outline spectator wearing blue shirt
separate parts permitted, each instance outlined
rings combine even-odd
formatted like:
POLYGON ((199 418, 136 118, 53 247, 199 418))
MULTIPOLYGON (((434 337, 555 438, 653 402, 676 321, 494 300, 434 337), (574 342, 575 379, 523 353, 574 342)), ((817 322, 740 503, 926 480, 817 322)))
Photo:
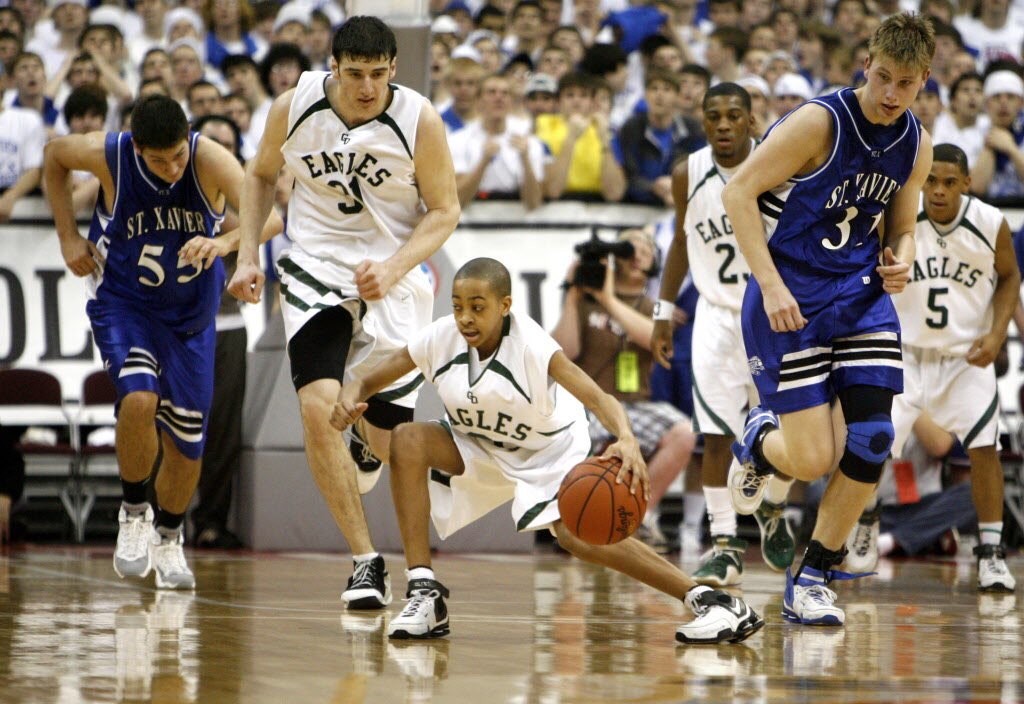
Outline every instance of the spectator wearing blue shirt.
POLYGON ((59 112, 54 105, 54 101, 45 95, 46 77, 43 61, 37 54, 30 52, 23 52, 14 60, 12 68, 16 95, 11 105, 15 107, 21 107, 34 110, 40 113, 47 128, 53 128, 59 116, 59 112))
POLYGON ((449 134, 460 129, 477 117, 476 106, 477 98, 484 72, 482 66, 476 61, 467 57, 454 58, 449 62, 445 85, 452 100, 451 105, 440 113, 442 119, 449 134))
POLYGON ((626 198, 628 202, 668 206, 672 205, 671 170, 676 160, 703 146, 704 141, 699 124, 682 116, 679 107, 679 80, 674 74, 651 69, 645 80, 645 100, 648 106, 648 112, 634 115, 628 119, 613 142, 616 157, 628 178, 626 198))

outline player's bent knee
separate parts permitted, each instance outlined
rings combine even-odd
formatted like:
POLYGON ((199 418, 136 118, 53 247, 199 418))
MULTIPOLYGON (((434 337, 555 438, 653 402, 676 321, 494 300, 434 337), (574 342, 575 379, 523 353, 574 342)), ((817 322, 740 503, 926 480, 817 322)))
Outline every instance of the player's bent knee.
POLYGON ((390 457, 392 469, 396 470, 410 463, 411 459, 421 455, 423 451, 421 432, 416 423, 402 423, 394 428, 391 432, 390 449, 390 457))
POLYGON ((119 416, 124 415, 127 420, 142 420, 151 421, 155 415, 158 402, 158 398, 155 393, 148 391, 137 391, 126 394, 120 401, 118 410, 119 416))
POLYGON ((851 479, 860 482, 873 484, 879 481, 884 465, 892 446, 894 438, 894 428, 891 418, 884 414, 877 414, 867 419, 849 423, 845 453, 840 461, 840 471, 851 479))

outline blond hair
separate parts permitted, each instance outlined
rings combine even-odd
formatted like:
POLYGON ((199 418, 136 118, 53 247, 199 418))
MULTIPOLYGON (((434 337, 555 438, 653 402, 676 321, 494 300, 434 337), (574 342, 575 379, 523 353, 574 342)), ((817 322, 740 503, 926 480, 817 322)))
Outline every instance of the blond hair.
POLYGON ((934 30, 930 19, 923 15, 905 12, 891 16, 881 23, 871 37, 868 48, 870 57, 874 60, 883 55, 892 59, 898 64, 911 67, 922 72, 929 68, 935 49, 935 41, 934 30))

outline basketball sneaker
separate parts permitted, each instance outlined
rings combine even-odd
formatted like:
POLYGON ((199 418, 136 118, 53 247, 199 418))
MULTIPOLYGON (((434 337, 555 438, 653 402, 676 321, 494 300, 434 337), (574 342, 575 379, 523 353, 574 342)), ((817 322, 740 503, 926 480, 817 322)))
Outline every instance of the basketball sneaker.
POLYGON ((128 513, 123 502, 118 515, 119 529, 113 561, 113 567, 119 577, 146 577, 152 568, 152 560, 150 552, 150 538, 153 532, 154 512, 148 504, 144 513, 128 513))
POLYGON ((160 589, 195 589, 195 577, 186 562, 183 547, 183 531, 179 530, 175 532, 173 536, 161 534, 158 530, 154 530, 151 534, 150 548, 154 567, 156 572, 156 586, 160 589))
POLYGON ((774 504, 764 500, 755 512, 754 516, 760 528, 761 542, 761 549, 764 561, 769 568, 777 572, 784 572, 792 563, 795 556, 795 542, 792 530, 785 515, 786 503, 774 504))
POLYGON ((692 576, 698 584, 715 587, 734 586, 741 584, 743 568, 742 557, 747 546, 747 542, 733 536, 720 535, 712 538, 712 547, 702 557, 702 563, 692 576))
POLYGON ((880 529, 881 503, 877 503, 874 509, 864 511, 848 537, 846 543, 847 554, 843 563, 843 569, 848 572, 872 572, 876 567, 879 559, 878 540, 880 529))
POLYGON ((770 476, 775 470, 764 460, 756 446, 766 432, 779 426, 778 416, 772 411, 756 406, 749 411, 746 421, 743 436, 732 444, 732 450, 736 460, 729 468, 728 483, 731 493, 734 507, 739 514, 752 515, 760 504, 770 476))
POLYGON ((448 612, 444 599, 449 596, 449 591, 438 581, 431 579, 414 579, 409 581, 406 598, 406 605, 398 616, 392 620, 388 629, 388 637, 394 639, 420 639, 439 638, 450 633, 448 612))
POLYGON ((676 640, 684 644, 731 643, 739 643, 755 633, 764 625, 764 621, 742 600, 724 591, 699 585, 689 589, 684 598, 684 604, 693 611, 696 617, 693 621, 682 625, 677 629, 676 640))
POLYGON ((354 570, 341 597, 349 609, 376 609, 383 608, 392 602, 392 598, 389 575, 382 556, 378 555, 372 559, 354 563, 354 570))
POLYGON ((974 548, 974 553, 977 558, 978 568, 978 590, 985 592, 1013 592, 1015 588, 1015 580, 1008 568, 1005 561, 1005 549, 1004 545, 982 544, 974 548))
POLYGON ((357 423, 350 427, 349 451, 357 467, 357 481, 359 493, 366 494, 374 488, 381 474, 383 462, 372 451, 368 442, 362 437, 357 428, 357 423))
POLYGON ((834 604, 837 597, 836 593, 825 586, 825 575, 820 571, 806 566, 795 580, 790 569, 786 569, 786 582, 783 602, 782 617, 791 622, 807 625, 842 626, 845 619, 845 612, 834 604))

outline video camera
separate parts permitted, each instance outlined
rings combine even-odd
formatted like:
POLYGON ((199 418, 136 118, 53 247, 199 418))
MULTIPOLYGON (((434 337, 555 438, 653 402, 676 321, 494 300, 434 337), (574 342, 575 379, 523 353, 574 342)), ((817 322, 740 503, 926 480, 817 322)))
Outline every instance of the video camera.
POLYGON ((606 260, 609 255, 622 259, 632 259, 635 255, 635 249, 632 243, 626 240, 608 242, 600 239, 595 234, 590 239, 575 245, 574 250, 580 258, 580 262, 575 272, 571 285, 586 288, 599 289, 603 288, 607 266, 602 260, 606 260))

